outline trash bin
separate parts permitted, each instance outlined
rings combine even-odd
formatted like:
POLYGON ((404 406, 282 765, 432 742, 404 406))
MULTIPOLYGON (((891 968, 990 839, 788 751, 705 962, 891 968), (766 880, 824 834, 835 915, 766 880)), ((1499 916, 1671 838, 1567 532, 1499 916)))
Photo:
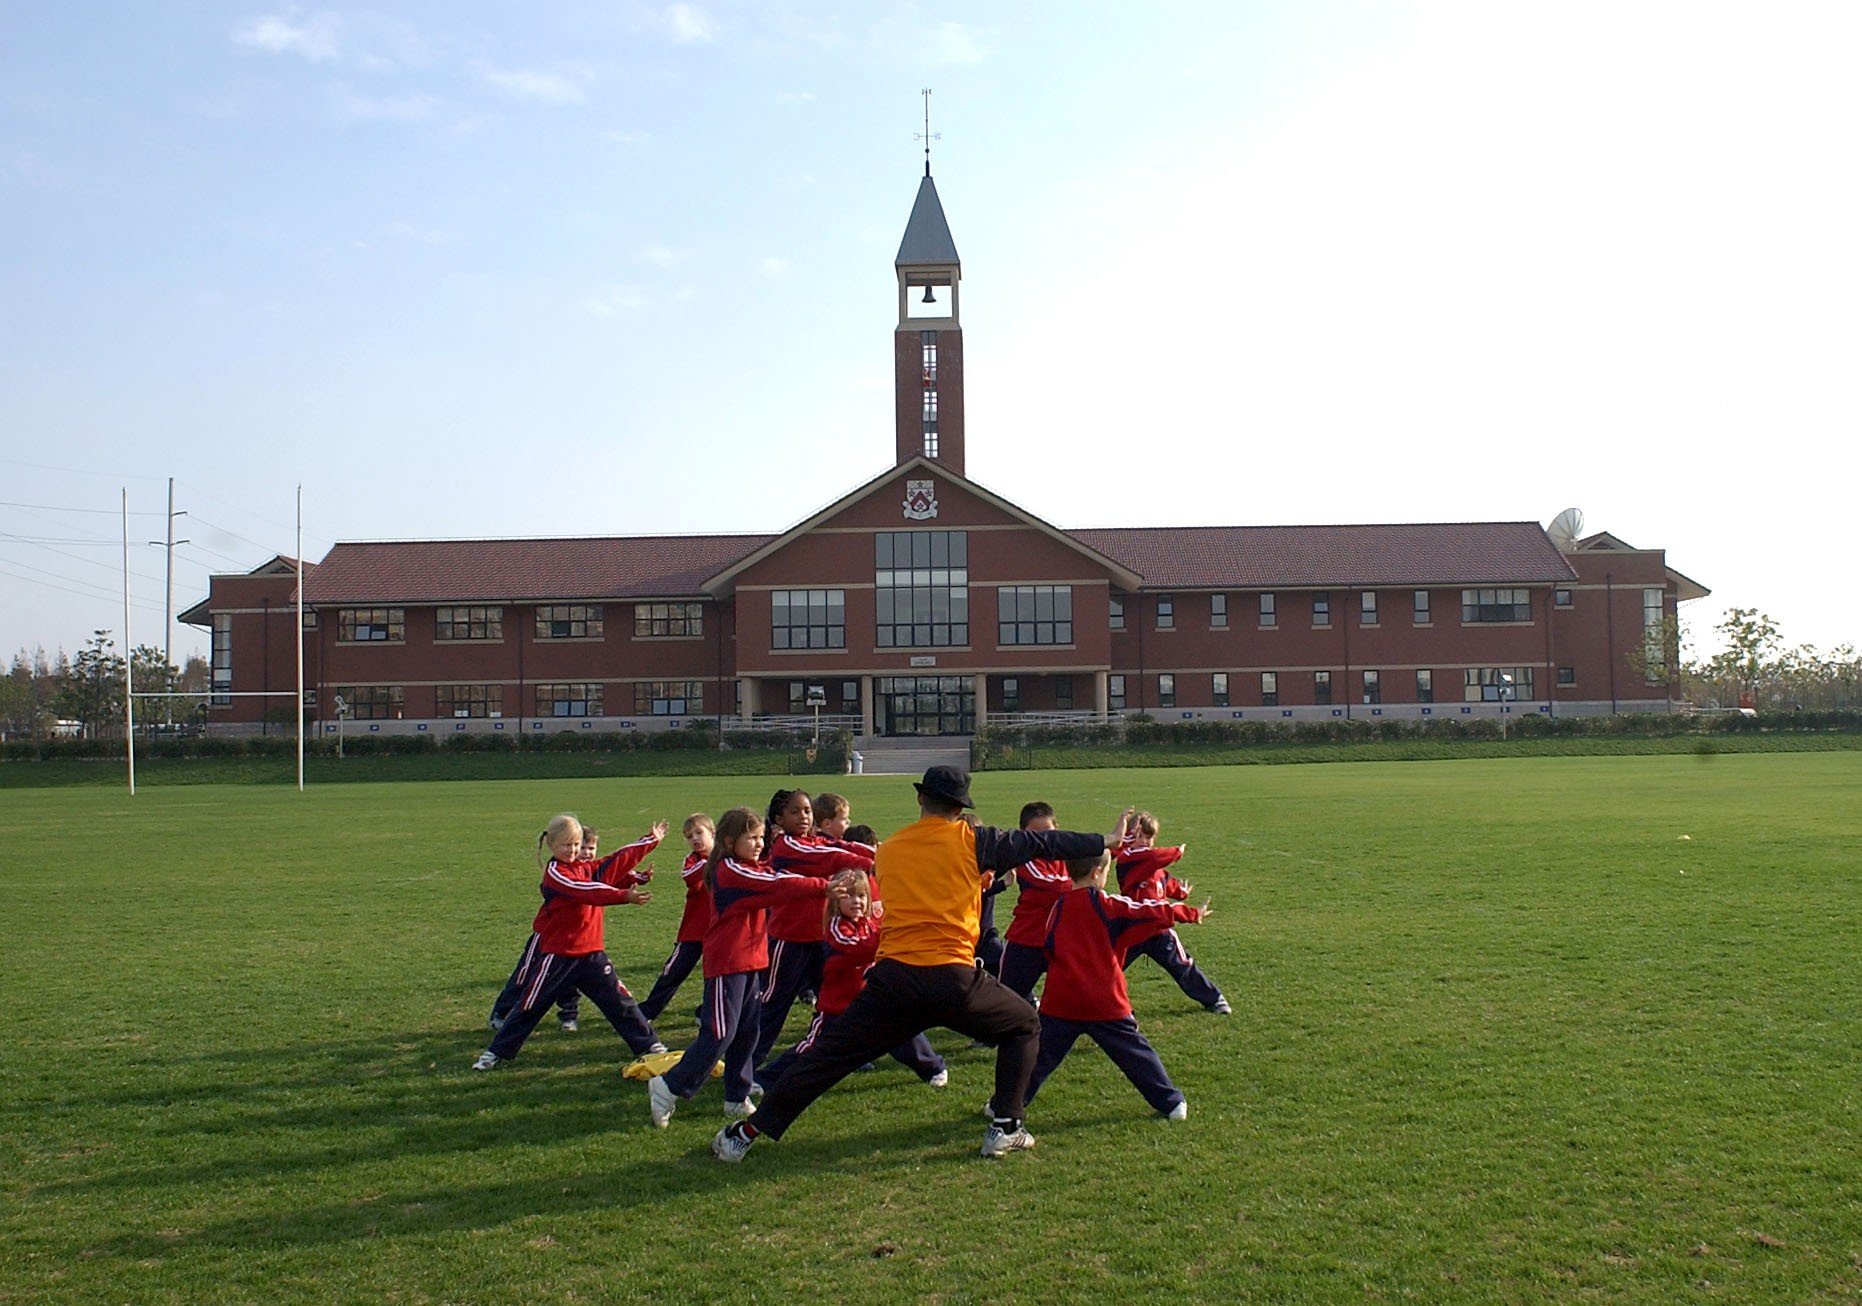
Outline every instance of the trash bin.
POLYGON ((862 754, 859 750, 854 750, 851 755, 852 769, 853 774, 858 775, 863 774, 863 769, 864 759, 862 754))

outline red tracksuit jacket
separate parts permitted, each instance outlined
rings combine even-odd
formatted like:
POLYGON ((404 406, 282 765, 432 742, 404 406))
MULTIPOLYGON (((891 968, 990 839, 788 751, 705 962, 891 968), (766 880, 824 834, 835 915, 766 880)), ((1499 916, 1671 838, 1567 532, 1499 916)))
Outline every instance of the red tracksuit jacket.
POLYGON ((1014 871, 1018 895, 1004 942, 1035 948, 1044 947, 1049 915, 1059 896, 1069 891, 1073 885, 1064 861, 1040 859, 1028 861, 1014 871))
POLYGON ((865 974, 875 961, 880 931, 880 921, 871 914, 856 921, 837 914, 827 923, 824 933, 826 948, 822 981, 815 1008, 825 1016, 838 1016, 844 1012, 863 987, 865 974))
POLYGON ((1122 844, 1114 855, 1120 894, 1139 900, 1164 899, 1185 899, 1189 892, 1182 883, 1167 873, 1165 868, 1177 862, 1184 855, 1182 846, 1133 848, 1128 844, 1122 844))
POLYGON ((686 889, 686 897, 682 916, 676 937, 676 942, 701 942, 712 920, 711 900, 704 873, 707 857, 697 853, 688 853, 681 869, 681 877, 686 889))
POLYGON ((766 918, 773 903, 804 900, 818 916, 823 910, 827 878, 801 875, 761 865, 747 865, 727 856, 718 863, 712 892, 713 918, 702 943, 703 975, 708 979, 731 974, 764 970, 768 963, 766 918))
POLYGON ((633 870, 660 842, 649 834, 596 861, 549 861, 539 887, 544 901, 533 923, 541 951, 566 956, 582 956, 604 949, 604 906, 625 902, 626 890, 643 882, 633 870))
POLYGON ((1159 900, 1139 901, 1086 886, 1062 894, 1050 913, 1045 944, 1049 965, 1040 1007, 1042 1015, 1077 1022, 1117 1020, 1132 1015, 1123 966, 1124 954, 1133 946, 1178 922, 1199 922, 1201 910, 1184 904, 1159 900))
MULTIPOLYGON (((779 833, 766 850, 765 860, 770 867, 799 874, 827 878, 841 870, 853 868, 872 872, 874 851, 871 846, 819 836, 800 837, 779 833)), ((820 905, 796 901, 784 903, 771 909, 768 927, 769 937, 790 942, 813 943, 824 941, 823 922, 820 905)))

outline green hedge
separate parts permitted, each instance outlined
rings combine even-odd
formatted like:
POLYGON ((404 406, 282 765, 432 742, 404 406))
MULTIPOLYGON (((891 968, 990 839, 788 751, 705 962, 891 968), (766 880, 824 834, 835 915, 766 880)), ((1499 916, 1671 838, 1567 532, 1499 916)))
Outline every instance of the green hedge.
POLYGON ((1204 746, 1286 748, 1319 744, 1350 744, 1376 741, 1493 740, 1508 739, 1655 737, 1862 732, 1862 711, 1835 710, 1770 715, 1653 713, 1604 716, 1555 716, 1531 711, 1506 717, 1445 715, 1422 718, 1357 717, 1283 723, 1272 721, 1159 721, 1143 713, 1119 720, 1078 726, 992 727, 978 731, 972 742, 972 769, 1020 765, 1031 747, 1204 746))
MULTIPOLYGON (((567 730, 394 734, 346 733, 341 744, 344 755, 357 757, 419 755, 442 753, 597 753, 684 752, 720 749, 715 723, 694 720, 677 730, 609 732, 567 730)), ((247 757, 266 758, 295 757, 297 746, 295 735, 234 736, 210 735, 138 740, 137 757, 154 759, 247 757)), ((828 771, 841 769, 851 755, 853 738, 846 730, 824 736, 817 747, 810 731, 733 731, 724 736, 724 750, 747 752, 816 752, 810 763, 828 771)), ((0 761, 120 760, 125 753, 121 739, 50 739, 0 743, 0 761)), ((307 755, 334 758, 338 741, 330 734, 306 739, 307 755)))

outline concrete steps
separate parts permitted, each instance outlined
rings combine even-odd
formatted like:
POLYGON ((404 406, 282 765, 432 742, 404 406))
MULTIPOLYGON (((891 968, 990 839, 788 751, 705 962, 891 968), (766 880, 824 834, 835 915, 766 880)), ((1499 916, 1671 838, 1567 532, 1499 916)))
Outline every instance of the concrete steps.
POLYGON ((862 736, 856 740, 854 747, 861 754, 863 774, 921 776, 926 769, 935 765, 947 765, 969 770, 969 737, 896 737, 862 736))

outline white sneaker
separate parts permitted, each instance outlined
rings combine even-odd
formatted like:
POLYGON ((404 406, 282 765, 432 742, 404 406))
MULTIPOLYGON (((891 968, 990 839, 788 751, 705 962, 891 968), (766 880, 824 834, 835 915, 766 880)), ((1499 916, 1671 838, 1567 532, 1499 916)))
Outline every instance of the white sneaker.
POLYGON ((1207 1009, 1214 1014, 1225 1016, 1232 1014, 1232 1008, 1226 997, 1217 997, 1219 998, 1207 1009))
POLYGON ((932 1088, 941 1089, 946 1087, 949 1082, 949 1074, 948 1069, 940 1069, 925 1081, 932 1088))
POLYGON ((666 1053, 669 1049, 662 1041, 656 1041, 651 1044, 643 1055, 654 1055, 666 1053))
POLYGON ((749 1089, 749 1095, 752 1097, 760 1097, 764 1095, 764 1087, 761 1083, 753 1081, 749 1089))
POLYGON ((497 1067, 503 1059, 488 1049, 480 1054, 471 1067, 475 1071, 488 1071, 497 1067))
POLYGON ((574 1033, 578 1031, 578 1021, 573 1019, 559 1020, 559 1025, 561 1030, 566 1033, 574 1033))
POLYGON ((980 1152, 982 1157, 994 1159, 999 1158, 1011 1151, 1032 1149, 1035 1145, 1035 1139, 1024 1127, 1016 1129, 1012 1132, 1005 1131, 992 1122, 986 1129, 980 1152))
POLYGON ((1188 1109, 1187 1100, 1180 1102, 1167 1113, 1167 1120, 1175 1122, 1180 1122, 1187 1119, 1188 1109))
POLYGON ((663 1129, 668 1126, 677 1105, 677 1097, 665 1082, 663 1076, 654 1076, 648 1080, 649 1108, 651 1120, 655 1127, 663 1129))
POLYGON ((730 1134, 730 1127, 726 1126, 718 1131, 712 1140, 711 1149, 715 1157, 721 1161, 731 1163, 741 1162, 755 1140, 747 1138, 739 1138, 730 1134))
POLYGON ((504 1018, 493 1015, 488 1017, 487 1024, 489 1029, 494 1033, 500 1031, 505 1022, 504 1018))
POLYGON ((738 1118, 746 1118, 754 1114, 757 1108, 755 1104, 747 1100, 736 1102, 726 1100, 723 1104, 723 1114, 729 1117, 738 1118))

